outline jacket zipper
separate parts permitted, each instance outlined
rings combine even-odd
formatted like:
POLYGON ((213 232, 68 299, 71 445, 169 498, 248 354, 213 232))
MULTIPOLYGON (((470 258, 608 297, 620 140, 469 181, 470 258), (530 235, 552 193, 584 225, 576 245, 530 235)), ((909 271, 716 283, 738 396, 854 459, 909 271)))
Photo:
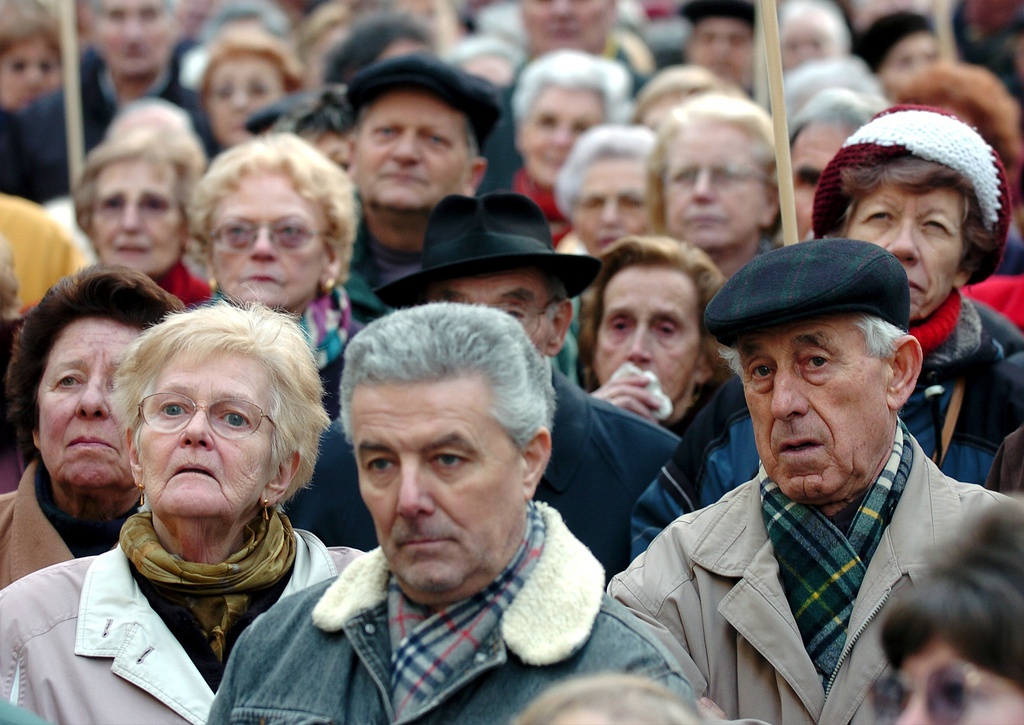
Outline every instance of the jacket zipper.
POLYGON ((869 624, 885 604, 891 592, 891 588, 885 591, 881 599, 870 612, 866 619, 857 630, 852 637, 848 637, 843 650, 835 668, 829 680, 828 685, 825 691, 825 698, 827 699, 840 669, 856 641, 861 635, 869 624))

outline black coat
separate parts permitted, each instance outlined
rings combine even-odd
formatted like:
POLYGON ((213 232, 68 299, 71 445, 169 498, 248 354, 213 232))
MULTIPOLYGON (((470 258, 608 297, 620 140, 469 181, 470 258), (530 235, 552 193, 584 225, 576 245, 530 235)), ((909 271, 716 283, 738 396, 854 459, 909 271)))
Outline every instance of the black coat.
MULTIPOLYGON (((0 191, 20 196, 41 203, 69 194, 65 109, 65 96, 62 89, 39 99, 16 115, 3 139, 4 146, 0 152, 5 161, 0 167, 0 191)), ((81 67, 82 112, 85 150, 89 151, 101 142, 117 110, 114 102, 104 92, 100 81, 106 67, 96 52, 88 52, 83 60, 81 67)), ((211 156, 216 152, 216 146, 196 93, 181 86, 178 80, 178 65, 173 61, 168 71, 168 82, 156 96, 181 107, 190 114, 194 128, 211 156)))

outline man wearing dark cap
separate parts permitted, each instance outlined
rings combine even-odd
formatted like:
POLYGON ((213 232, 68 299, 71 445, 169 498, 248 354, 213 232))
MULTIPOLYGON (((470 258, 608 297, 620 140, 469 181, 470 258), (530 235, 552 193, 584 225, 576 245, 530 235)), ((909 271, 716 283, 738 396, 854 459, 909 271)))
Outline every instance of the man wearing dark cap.
POLYGON ((687 62, 704 67, 716 74, 721 80, 734 83, 749 92, 752 88, 754 33, 754 5, 746 0, 692 0, 681 7, 681 14, 692 24, 692 29, 686 41, 684 52, 687 62))
POLYGON ((922 365, 921 344, 909 333, 909 288, 900 261, 880 247, 856 240, 828 239, 788 246, 757 258, 732 277, 708 306, 704 323, 726 349, 723 354, 742 381, 761 464, 756 476, 713 505, 685 516, 670 525, 628 569, 613 580, 608 591, 648 623, 676 653, 697 694, 710 698, 729 717, 757 718, 772 723, 857 723, 874 721, 866 693, 887 666, 877 638, 887 607, 899 598, 922 568, 925 550, 951 535, 965 516, 1005 500, 1001 495, 945 477, 930 461, 897 414, 913 390, 922 365))
POLYGON ((348 87, 348 99, 356 116, 349 170, 362 202, 362 220, 354 247, 349 279, 345 286, 352 301, 354 317, 364 323, 385 313, 388 308, 373 294, 373 288, 418 270, 427 220, 436 203, 451 193, 473 195, 487 165, 478 151, 501 113, 496 89, 488 82, 462 72, 428 54, 414 54, 377 62, 357 73, 348 87))
MULTIPOLYGON (((536 349, 547 358, 556 355, 563 346, 573 314, 570 298, 577 295, 593 280, 601 264, 590 256, 557 254, 553 249, 550 231, 541 209, 525 196, 509 193, 493 193, 476 198, 454 195, 442 200, 431 216, 425 237, 422 270, 376 290, 385 304, 407 308, 424 302, 447 301, 487 305, 507 312, 520 322, 536 349)), ((666 430, 585 393, 557 370, 552 370, 556 407, 552 436, 552 457, 533 497, 558 509, 572 533, 582 541, 602 564, 608 577, 626 568, 630 560, 629 518, 634 502, 672 452, 679 439, 666 430)), ((344 528, 366 530, 366 514, 351 491, 350 453, 336 424, 327 434, 308 495, 299 496, 297 522, 331 544, 359 545, 344 528)))

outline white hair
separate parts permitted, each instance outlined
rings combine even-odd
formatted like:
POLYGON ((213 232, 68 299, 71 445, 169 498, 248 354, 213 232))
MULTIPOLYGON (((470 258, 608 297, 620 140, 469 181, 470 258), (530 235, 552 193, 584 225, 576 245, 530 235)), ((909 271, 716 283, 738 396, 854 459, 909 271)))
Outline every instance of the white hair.
MULTIPOLYGON (((889 359, 896 353, 898 339, 908 333, 891 323, 873 315, 865 313, 856 316, 852 321, 864 334, 865 345, 868 356, 880 359, 889 359)), ((742 379, 743 369, 741 363, 738 341, 731 346, 719 346, 720 355, 734 373, 742 379)))
POLYGON ((591 165, 598 161, 606 159, 629 159, 641 162, 642 168, 646 170, 646 163, 655 143, 655 133, 647 127, 606 124, 590 128, 578 138, 558 175, 555 186, 555 196, 558 207, 567 218, 571 218, 573 209, 580 196, 584 179, 591 165))
POLYGON ((628 72, 621 63, 574 50, 557 50, 541 56, 528 64, 519 77, 511 100, 514 120, 518 123, 527 117, 541 92, 550 85, 573 90, 588 90, 598 93, 602 98, 604 110, 604 121, 608 123, 627 123, 632 111, 631 95, 632 82, 628 72))

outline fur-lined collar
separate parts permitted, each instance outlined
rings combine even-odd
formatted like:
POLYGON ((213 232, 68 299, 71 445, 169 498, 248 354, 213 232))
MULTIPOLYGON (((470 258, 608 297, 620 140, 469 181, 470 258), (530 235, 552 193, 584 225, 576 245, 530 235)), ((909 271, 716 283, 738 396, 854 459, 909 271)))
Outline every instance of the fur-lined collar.
MULTIPOLYGON (((546 528, 545 544, 541 557, 517 596, 505 611, 501 626, 503 638, 508 648, 527 664, 537 666, 554 664, 568 658, 587 641, 600 608, 604 591, 604 569, 587 548, 570 533, 556 510, 542 503, 535 503, 542 515, 546 528)), ((353 617, 386 601, 389 570, 382 550, 377 548, 350 564, 326 591, 312 611, 314 625, 327 632, 338 632, 353 617)))

